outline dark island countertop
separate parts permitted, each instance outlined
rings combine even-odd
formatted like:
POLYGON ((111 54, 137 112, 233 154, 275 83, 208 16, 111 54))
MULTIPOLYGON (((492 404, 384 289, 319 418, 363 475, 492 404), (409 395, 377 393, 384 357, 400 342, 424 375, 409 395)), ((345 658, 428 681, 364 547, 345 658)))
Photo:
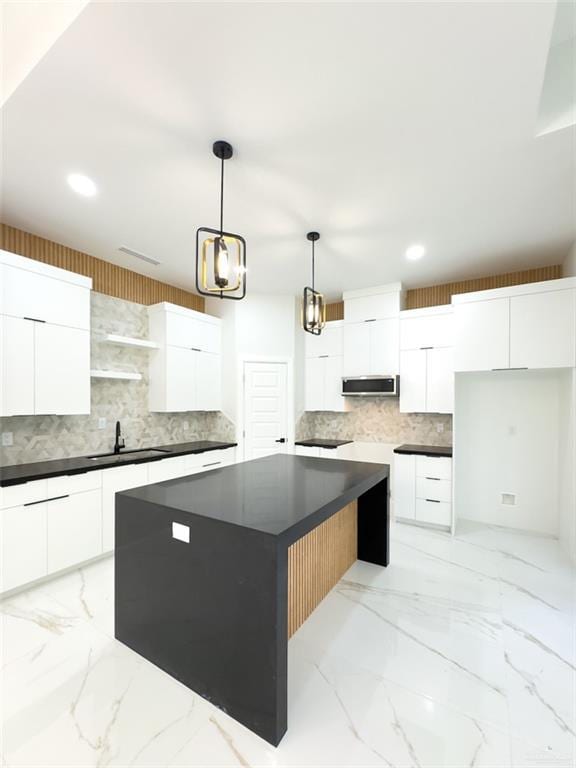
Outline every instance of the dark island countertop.
POLYGON ((404 444, 394 448, 394 453, 401 454, 411 454, 435 457, 452 457, 452 446, 435 446, 412 444, 404 444))
POLYGON ((23 464, 11 465, 0 467, 0 487, 15 485, 35 480, 66 475, 79 474, 114 467, 160 460, 167 458, 235 447, 237 443, 213 441, 192 441, 194 442, 154 446, 144 449, 137 449, 132 454, 129 448, 119 454, 94 460, 87 456, 66 458, 23 464))
POLYGON ((389 465, 280 454, 275 455, 240 463, 192 476, 170 480, 122 492, 116 495, 147 503, 166 509, 168 514, 175 512, 189 514, 234 525, 287 540, 294 541, 349 503, 389 476, 389 465))
POLYGON ((341 446, 352 443, 352 440, 340 440, 317 438, 308 439, 299 441, 295 441, 295 445, 307 447, 316 447, 328 449, 335 449, 341 446))

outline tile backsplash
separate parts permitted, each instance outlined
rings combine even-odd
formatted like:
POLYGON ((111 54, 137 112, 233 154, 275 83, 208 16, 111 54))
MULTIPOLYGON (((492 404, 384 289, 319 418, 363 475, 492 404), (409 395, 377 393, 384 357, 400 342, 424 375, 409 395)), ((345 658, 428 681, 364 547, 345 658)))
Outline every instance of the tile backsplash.
POLYGON ((411 443, 446 446, 452 444, 452 416, 444 414, 422 414, 400 413, 398 398, 374 397, 350 398, 350 411, 344 413, 322 412, 308 412, 303 414, 297 426, 297 439, 320 438, 389 443, 411 443))
POLYGON ((0 466, 108 451, 113 447, 115 421, 120 420, 127 447, 142 447, 155 444, 165 444, 206 439, 234 441, 234 426, 221 412, 153 413, 148 412, 148 350, 111 344, 103 340, 105 332, 140 338, 148 338, 148 314, 145 306, 93 292, 91 298, 91 322, 92 326, 91 367, 96 369, 117 370, 142 373, 143 377, 141 381, 92 379, 91 394, 91 414, 84 416, 58 416, 54 415, 9 417, 0 419, 0 432, 12 432, 14 445, 0 448, 0 466), (98 429, 99 421, 106 418, 106 428, 98 429))

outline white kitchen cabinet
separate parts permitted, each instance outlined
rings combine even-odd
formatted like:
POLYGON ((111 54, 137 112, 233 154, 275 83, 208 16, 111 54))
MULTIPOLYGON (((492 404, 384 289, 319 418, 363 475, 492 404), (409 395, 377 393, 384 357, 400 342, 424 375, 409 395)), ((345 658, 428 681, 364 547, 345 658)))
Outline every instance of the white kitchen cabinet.
POLYGON ((90 339, 88 330, 42 323, 33 323, 35 335, 34 346, 34 414, 90 414, 90 339))
POLYGON ((148 463, 148 476, 147 480, 148 484, 160 482, 180 477, 187 475, 185 457, 171 457, 148 463))
POLYGON ((400 396, 399 407, 401 412, 423 413, 427 411, 427 350, 414 349, 400 351, 400 396))
POLYGON ((35 380, 34 367, 34 339, 36 323, 20 318, 4 316, 2 320, 2 353, 0 359, 0 374, 2 378, 2 401, 0 405, 0 416, 6 416, 35 414, 34 399, 34 384, 35 380))
POLYGON ((537 368, 574 367, 576 363, 576 290, 570 289, 515 296, 510 297, 510 368, 537 368))
POLYGON ((452 525, 452 461, 450 457, 425 456, 412 454, 395 454, 394 459, 393 492, 395 516, 399 521, 403 520, 423 525, 439 526, 445 529, 450 529, 452 525))
POLYGON ((114 549, 115 503, 115 493, 148 484, 148 467, 146 463, 104 469, 102 473, 102 552, 108 552, 114 549))
POLYGON ((332 321, 327 323, 325 327, 320 335, 305 333, 305 357, 341 356, 343 349, 343 325, 342 321, 332 321))
POLYGON ((454 343, 454 328, 452 307, 448 305, 414 310, 407 310, 400 313, 400 349, 405 350, 440 347, 452 347, 454 343))
POLYGON ((43 577, 47 574, 47 550, 46 546, 47 532, 47 503, 33 503, 29 506, 22 505, 0 510, 1 521, 0 536, 1 540, 0 589, 3 592, 43 577))
POLYGON ((149 314, 149 338, 158 345, 159 349, 151 352, 149 367, 149 411, 168 412, 201 411, 215 411, 221 409, 221 395, 222 379, 220 346, 221 342, 221 321, 217 318, 167 303, 162 303, 148 308, 149 314))
POLYGON ((397 318, 389 318, 384 320, 364 321, 357 323, 346 323, 344 327, 344 350, 343 375, 347 377, 375 375, 397 375, 399 368, 399 322, 397 318))
POLYGON ((392 493, 394 500, 395 517, 410 520, 415 519, 416 494, 415 489, 415 456, 411 454, 394 454, 394 468, 392 493))
POLYGON ((343 294, 345 323, 388 318, 397 316, 402 307, 402 286, 399 282, 386 285, 346 292, 343 294))
MULTIPOLYGON (((453 348, 440 348, 426 349, 426 411, 434 413, 454 413, 454 373, 453 348)), ((402 391, 402 379, 401 381, 401 393, 402 391)))
POLYGON ((305 411, 324 411, 341 412, 347 409, 345 399, 342 395, 342 373, 343 359, 340 355, 336 357, 326 356, 325 357, 307 358, 305 370, 305 411))
POLYGON ((455 304, 454 313, 455 348, 454 367, 457 372, 505 369, 510 366, 510 302, 507 297, 455 304))
POLYGON ((52 573, 94 558, 102 553, 102 496, 100 488, 79 493, 75 493, 46 503, 47 524, 47 573, 52 573))
POLYGON ((339 447, 331 448, 323 448, 319 446, 307 446, 295 445, 295 455, 317 457, 321 458, 336 459, 341 458, 339 451, 339 447))

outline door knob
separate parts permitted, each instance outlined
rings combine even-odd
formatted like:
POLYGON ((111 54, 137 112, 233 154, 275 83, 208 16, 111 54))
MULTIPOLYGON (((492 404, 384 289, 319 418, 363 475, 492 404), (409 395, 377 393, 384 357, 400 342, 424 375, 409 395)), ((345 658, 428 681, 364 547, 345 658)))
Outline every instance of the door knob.
POLYGON ((285 438, 281 438, 274 441, 277 443, 286 443, 286 439, 285 438))

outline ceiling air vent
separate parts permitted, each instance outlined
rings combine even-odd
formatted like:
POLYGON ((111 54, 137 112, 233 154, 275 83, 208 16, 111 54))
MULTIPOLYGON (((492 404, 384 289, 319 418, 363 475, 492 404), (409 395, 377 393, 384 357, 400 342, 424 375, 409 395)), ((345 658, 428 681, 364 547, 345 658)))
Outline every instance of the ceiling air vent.
POLYGON ((159 265, 161 262, 134 250, 124 246, 120 246, 118 250, 126 254, 144 261, 151 264, 155 265, 159 265))

